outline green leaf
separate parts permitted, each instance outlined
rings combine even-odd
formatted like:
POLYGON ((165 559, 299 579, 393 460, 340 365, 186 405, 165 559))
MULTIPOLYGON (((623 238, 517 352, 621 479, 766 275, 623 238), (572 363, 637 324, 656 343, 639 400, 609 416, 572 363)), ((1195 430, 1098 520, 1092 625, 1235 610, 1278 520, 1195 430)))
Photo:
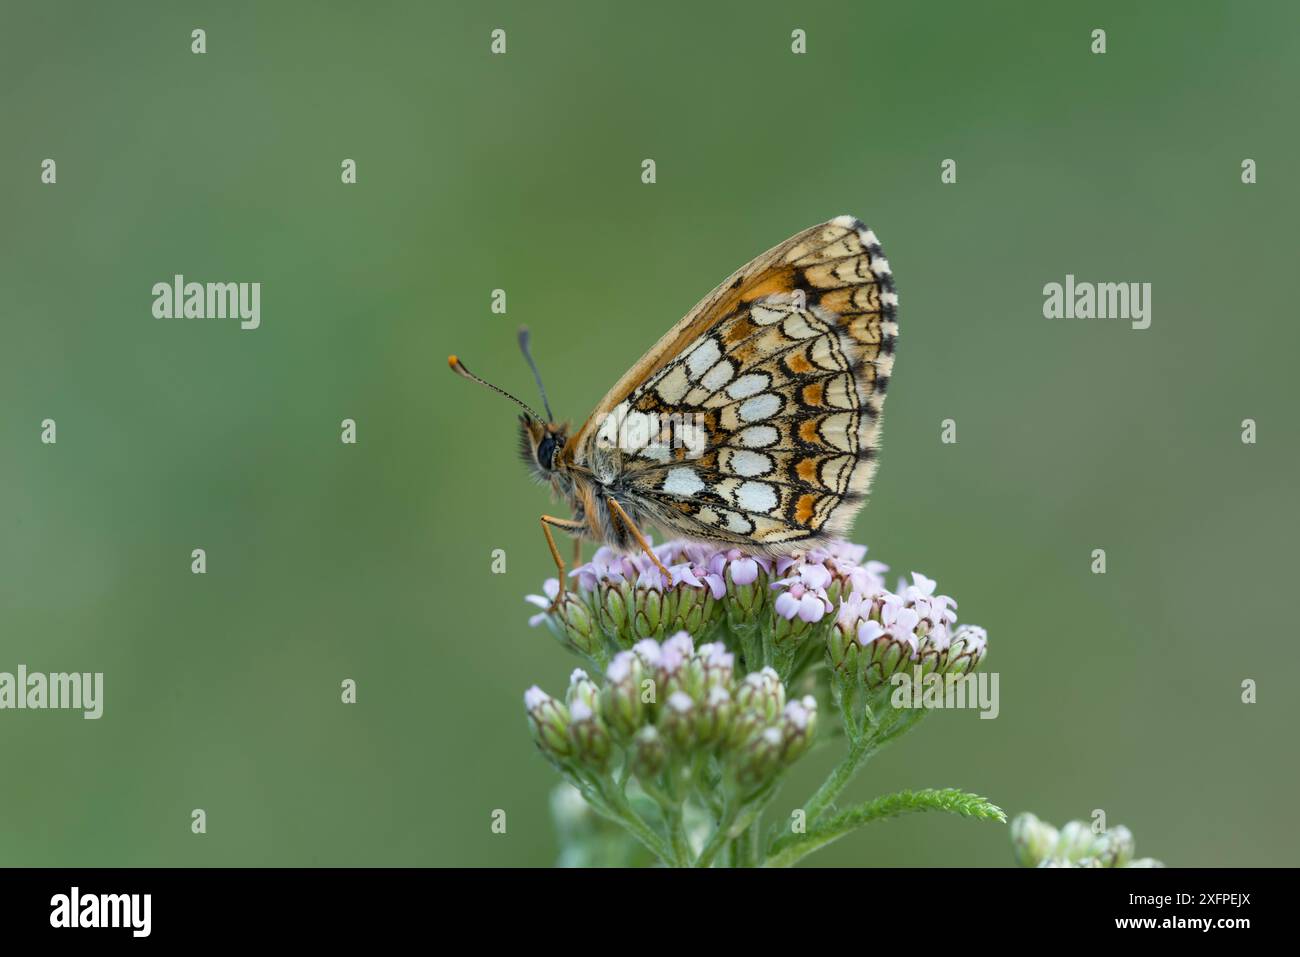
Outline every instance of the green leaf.
POLYGON ((1004 811, 981 796, 956 789, 948 788, 900 792, 873 799, 835 814, 815 825, 810 831, 776 851, 764 864, 770 867, 789 866, 816 850, 834 841, 867 823, 908 813, 924 811, 941 811, 982 820, 989 820, 1005 823, 1006 817, 1004 811))

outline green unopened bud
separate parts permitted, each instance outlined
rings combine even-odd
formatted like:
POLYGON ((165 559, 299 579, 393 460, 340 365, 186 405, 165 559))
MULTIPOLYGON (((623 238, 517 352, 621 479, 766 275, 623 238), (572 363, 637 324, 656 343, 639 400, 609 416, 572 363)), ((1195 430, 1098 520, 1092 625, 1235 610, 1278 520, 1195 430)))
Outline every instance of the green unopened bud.
POLYGON ((856 675, 859 665, 859 646, 851 624, 838 623, 830 629, 827 639, 827 651, 832 668, 841 675, 856 675))
POLYGON ((665 593, 664 611, 665 631, 685 630, 693 634, 700 634, 714 618, 715 604, 712 594, 707 587, 697 587, 681 584, 665 593))
POLYGON ((556 759, 564 759, 572 756, 573 748, 569 736, 570 714, 565 705, 548 695, 537 686, 533 686, 525 693, 524 700, 530 726, 535 742, 543 752, 556 759))
POLYGON ((1033 867, 1038 866, 1052 854, 1059 840, 1059 834, 1056 828, 1040 820, 1031 813, 1025 812, 1013 819, 1010 827, 1015 857, 1020 866, 1033 867))
POLYGON ((596 607, 600 627, 620 644, 626 646, 632 642, 632 625, 630 612, 632 585, 625 581, 601 580, 596 595, 596 607))
POLYGON ((778 646, 797 643, 807 637, 814 625, 796 616, 787 620, 783 615, 778 614, 774 616, 775 621, 772 636, 773 643, 778 646))
POLYGON ((940 646, 932 637, 927 635, 918 639, 917 649, 911 661, 914 676, 917 668, 922 677, 931 673, 943 671, 947 660, 946 649, 940 646))
POLYGON ((606 682, 601 698, 601 711, 610 729, 617 735, 625 739, 633 734, 641 725, 646 710, 641 698, 641 685, 644 675, 644 667, 639 657, 630 651, 623 651, 615 656, 606 673, 606 682))
POLYGON ((701 744, 710 744, 725 737, 729 729, 734 708, 730 692, 724 687, 716 686, 709 689, 705 701, 696 711, 695 730, 696 741, 701 744))
POLYGON ((630 756, 632 772, 639 778, 646 780, 651 779, 660 774, 667 762, 667 749, 660 734, 654 726, 646 726, 638 731, 633 738, 630 756))
POLYGON ((635 589, 631 618, 633 635, 639 639, 659 637, 663 632, 664 595, 659 588, 638 584, 635 589))
POLYGON ((773 725, 766 728, 749 742, 737 757, 734 775, 738 784, 747 791, 751 791, 769 781, 781 764, 781 755, 784 743, 781 727, 773 725))
POLYGON ((1051 852, 1053 857, 1075 862, 1091 854, 1096 836, 1086 824, 1080 821, 1071 821, 1062 826, 1055 849, 1051 852))
POLYGON ((570 708, 571 722, 569 728, 570 739, 574 746, 576 760, 593 770, 602 771, 607 767, 612 751, 612 743, 610 734, 597 712, 582 700, 572 702, 570 708))
POLYGON ((555 606, 548 619, 552 629, 561 642, 584 656, 594 658, 604 651, 605 639, 588 605, 571 590, 567 590, 555 606))
POLYGON ((987 632, 982 628, 971 625, 960 626, 952 639, 947 651, 945 669, 946 673, 965 674, 972 672, 978 667, 987 649, 987 632))
POLYGON ((655 677, 658 694, 665 699, 675 691, 682 691, 692 698, 699 693, 699 689, 702 685, 702 676, 697 667, 693 673, 691 666, 695 654, 692 640, 686 632, 678 632, 664 641, 657 652, 655 677), (696 685, 696 691, 692 694, 691 685, 696 685))
POLYGON ((735 656, 720 642, 703 644, 697 651, 697 656, 702 664, 704 675, 704 689, 719 687, 731 689, 734 678, 734 666, 735 656))
POLYGON ((694 745, 696 706, 692 698, 683 691, 678 690, 670 694, 660 714, 659 724, 662 735, 671 746, 680 751, 688 750, 694 745))
POLYGON ((590 711, 597 711, 599 707, 600 690, 583 669, 574 669, 570 677, 570 681, 566 696, 566 702, 571 712, 576 703, 583 703, 590 711))
POLYGON ((736 705, 739 710, 757 712, 768 722, 774 722, 781 714, 785 705, 784 688, 776 671, 768 666, 758 672, 751 672, 742 683, 736 694, 736 705))
POLYGON ((736 749, 743 748, 767 726, 768 722, 764 715, 754 710, 742 710, 735 704, 724 741, 724 746, 729 749, 736 749))
POLYGON ((897 671, 912 667, 910 644, 897 640, 888 633, 883 633, 863 647, 859 656, 863 684, 869 690, 873 690, 886 684, 897 671))
POLYGON ((1135 850, 1135 842, 1131 831, 1123 825, 1119 825, 1106 831, 1095 840, 1093 850, 1105 867, 1127 867, 1135 850))
POLYGON ((781 725, 783 743, 781 756, 784 763, 790 765, 809 749, 815 733, 817 713, 817 701, 810 694, 799 700, 790 702, 784 708, 781 725))

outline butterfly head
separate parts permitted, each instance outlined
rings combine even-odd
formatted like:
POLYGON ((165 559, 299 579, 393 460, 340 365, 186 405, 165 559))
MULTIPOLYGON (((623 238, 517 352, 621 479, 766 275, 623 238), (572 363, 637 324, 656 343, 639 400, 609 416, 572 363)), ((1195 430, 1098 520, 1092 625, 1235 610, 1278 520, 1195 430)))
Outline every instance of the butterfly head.
POLYGON ((537 479, 544 482, 549 480, 560 467, 561 454, 567 441, 567 423, 543 422, 524 413, 520 418, 521 437, 520 450, 522 459, 537 479))
POLYGON ((493 390, 514 402, 523 410, 520 416, 520 453, 525 463, 536 478, 544 482, 549 482, 560 468, 561 456, 567 440, 568 423, 555 423, 538 370, 530 354, 528 329, 521 327, 518 338, 520 347, 536 379, 546 412, 545 418, 515 396, 471 373, 455 354, 449 357, 449 364, 452 370, 461 376, 493 390))

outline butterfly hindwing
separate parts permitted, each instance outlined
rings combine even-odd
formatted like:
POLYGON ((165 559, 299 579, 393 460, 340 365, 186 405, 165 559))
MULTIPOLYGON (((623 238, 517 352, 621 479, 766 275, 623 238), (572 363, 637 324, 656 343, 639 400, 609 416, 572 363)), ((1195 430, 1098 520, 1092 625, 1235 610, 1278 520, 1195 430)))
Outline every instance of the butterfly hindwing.
POLYGON ((620 381, 577 437, 577 454, 636 508, 668 531, 697 538, 730 541, 773 552, 787 551, 845 531, 865 499, 874 471, 881 416, 897 335, 896 296, 888 264, 873 233, 852 217, 841 217, 804 231, 752 261, 712 292, 620 381))

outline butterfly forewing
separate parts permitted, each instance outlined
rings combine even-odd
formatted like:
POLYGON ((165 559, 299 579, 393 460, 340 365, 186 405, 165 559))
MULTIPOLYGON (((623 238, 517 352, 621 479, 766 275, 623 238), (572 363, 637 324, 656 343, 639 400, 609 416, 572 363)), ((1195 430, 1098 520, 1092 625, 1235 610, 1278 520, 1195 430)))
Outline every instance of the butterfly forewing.
POLYGON ((804 231, 752 261, 714 290, 651 350, 606 397, 572 443, 577 464, 590 468, 636 509, 672 533, 742 544, 773 552, 789 551, 844 532, 865 498, 874 471, 881 416, 897 336, 896 297, 888 264, 874 235, 853 217, 841 217, 804 231))

